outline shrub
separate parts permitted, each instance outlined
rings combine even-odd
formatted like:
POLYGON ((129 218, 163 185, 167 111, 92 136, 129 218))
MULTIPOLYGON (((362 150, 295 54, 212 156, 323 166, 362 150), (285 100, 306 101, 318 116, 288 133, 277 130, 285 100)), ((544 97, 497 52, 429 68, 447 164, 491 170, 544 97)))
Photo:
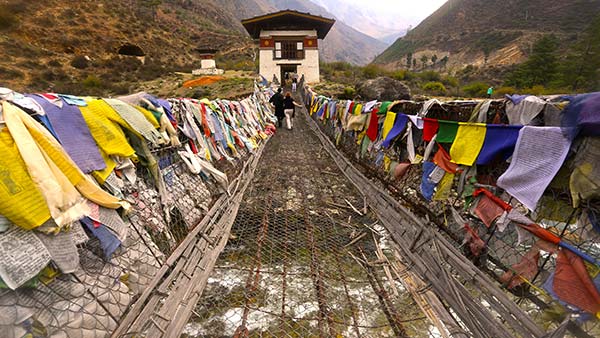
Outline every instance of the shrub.
POLYGON ((522 92, 525 94, 535 95, 537 96, 546 94, 546 88, 542 85, 534 85, 536 86, 531 86, 533 87, 523 89, 522 92))
POLYGON ((436 82, 429 82, 425 83, 422 87, 422 89, 430 93, 437 95, 445 95, 447 90, 446 89, 443 83, 435 81, 436 82))
POLYGON ((427 81, 433 82, 437 82, 441 80, 441 77, 439 73, 434 71, 425 71, 418 74, 418 75, 422 80, 427 81))
POLYGON ((474 97, 485 97, 487 94, 487 89, 490 87, 484 83, 480 82, 475 82, 461 88, 461 89, 467 96, 474 97))
POLYGON ((356 94, 356 90, 352 87, 345 87, 342 94, 339 95, 339 99, 341 99, 350 100, 354 98, 356 94))
POLYGON ((79 69, 84 69, 88 67, 89 66, 89 62, 86 57, 85 57, 81 55, 78 55, 74 57, 70 64, 73 67, 79 69))
POLYGON ((82 83, 84 87, 91 88, 97 88, 102 86, 102 81, 97 77, 93 75, 88 75, 83 81, 82 83))
POLYGON ((412 72, 408 70, 402 69, 401 70, 395 71, 395 72, 391 74, 391 77, 397 80, 402 81, 409 81, 414 79, 416 75, 412 72))
POLYGON ((517 93, 517 89, 513 87, 509 86, 504 86, 497 88, 494 92, 494 96, 497 97, 503 97, 508 94, 509 95, 511 95, 517 93))
POLYGON ((368 64, 370 65, 365 66, 362 71, 363 75, 365 78, 370 79, 377 77, 384 73, 384 72, 379 66, 372 64, 368 64))

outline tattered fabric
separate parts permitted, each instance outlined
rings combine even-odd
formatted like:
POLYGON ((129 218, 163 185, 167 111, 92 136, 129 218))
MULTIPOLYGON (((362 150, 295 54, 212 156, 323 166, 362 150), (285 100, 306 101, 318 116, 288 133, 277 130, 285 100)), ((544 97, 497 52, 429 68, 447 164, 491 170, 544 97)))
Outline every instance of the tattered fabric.
POLYGON ((78 166, 84 173, 89 173, 96 170, 102 170, 107 167, 104 161, 78 106, 70 105, 62 99, 60 107, 39 96, 33 95, 30 97, 42 106, 57 137, 64 149, 78 166))
POLYGON ((593 314, 599 314, 600 310, 600 294, 589 275, 582 259, 573 253, 567 250, 559 250, 556 265, 553 282, 553 290, 558 297, 560 299, 581 309, 593 314))
POLYGON ((433 196, 435 187, 436 187, 436 183, 431 182, 429 179, 430 175, 436 167, 435 163, 429 162, 423 162, 423 171, 422 178, 420 186, 421 193, 426 200, 431 201, 433 196))
POLYGON ((574 161, 574 168, 570 176, 570 190, 573 202, 573 207, 578 207, 581 201, 600 196, 600 137, 585 137, 582 141, 581 146, 577 149, 574 161))
POLYGON ((519 135, 519 131, 523 126, 498 125, 488 124, 483 146, 477 158, 476 165, 488 165, 498 160, 502 161, 505 160, 512 155, 519 135))
POLYGON ((473 165, 484 143, 486 132, 486 124, 477 124, 460 122, 456 136, 450 150, 450 155, 454 163, 470 166, 473 165))
POLYGON ((520 130, 518 139, 509 168, 497 181, 497 185, 502 188, 532 211, 536 208, 539 199, 562 165, 569 151, 571 141, 564 137, 559 127, 533 127, 525 126, 520 130))
POLYGON ((22 175, 22 179, 34 181, 37 188, 27 192, 27 195, 34 195, 37 190, 44 198, 45 204, 40 205, 39 197, 33 206, 29 197, 21 194, 7 194, 2 200, 0 212, 17 225, 30 229, 40 225, 51 216, 58 226, 64 226, 82 217, 87 211, 80 194, 96 203, 109 208, 129 207, 128 203, 120 200, 102 190, 84 174, 80 170, 64 151, 61 146, 48 131, 24 112, 4 101, 2 105, 5 122, 15 144, 20 154, 27 154, 27 158, 22 158, 26 166, 28 175, 22 175), (31 213, 34 209, 36 214, 34 218, 28 217, 22 213, 31 213))
POLYGON ((379 126, 379 120, 377 115, 378 113, 378 109, 376 108, 372 110, 369 122, 368 128, 366 134, 370 140, 374 142, 377 139, 379 126))
POLYGON ((400 135, 406 126, 408 121, 408 117, 406 115, 402 114, 398 114, 396 117, 393 128, 387 133, 387 135, 382 144, 383 147, 389 147, 392 141, 399 135, 400 135))
POLYGON ((562 113, 561 124, 563 131, 571 140, 575 139, 578 135, 587 136, 600 136, 600 92, 578 95, 572 100, 562 113))

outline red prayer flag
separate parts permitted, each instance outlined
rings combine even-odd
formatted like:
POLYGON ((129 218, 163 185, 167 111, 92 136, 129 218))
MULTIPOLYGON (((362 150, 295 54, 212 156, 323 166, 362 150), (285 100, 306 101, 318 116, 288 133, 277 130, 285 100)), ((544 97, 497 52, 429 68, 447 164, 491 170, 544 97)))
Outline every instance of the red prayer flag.
POLYGON ((373 142, 375 141, 378 135, 378 118, 377 113, 379 109, 377 108, 376 108, 372 110, 369 125, 366 134, 369 139, 373 142))
POLYGON ((521 277, 527 280, 531 280, 538 272, 538 264, 540 256, 540 251, 537 245, 530 249, 522 258, 519 262, 511 266, 511 269, 507 271, 500 277, 500 281, 506 284, 508 289, 514 288, 522 284, 524 281, 521 277))
POLYGON ((487 196, 488 195, 483 194, 480 198, 474 211, 475 213, 485 225, 489 228, 495 220, 503 214, 504 209, 487 196))
POLYGON ((588 273, 583 261, 580 257, 568 250, 561 249, 558 253, 553 283, 553 290, 561 300, 592 314, 597 314, 600 310, 600 295, 588 273))
POLYGON ((439 128, 438 119, 424 118, 423 139, 425 141, 429 142, 437 132, 439 128))

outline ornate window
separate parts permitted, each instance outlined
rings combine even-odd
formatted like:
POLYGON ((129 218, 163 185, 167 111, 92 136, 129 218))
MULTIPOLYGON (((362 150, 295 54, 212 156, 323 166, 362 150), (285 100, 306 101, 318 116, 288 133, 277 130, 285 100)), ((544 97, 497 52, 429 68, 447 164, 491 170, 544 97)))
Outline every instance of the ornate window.
POLYGON ((290 59, 295 60, 304 59, 304 47, 302 41, 292 40, 284 40, 280 41, 276 41, 274 51, 274 59, 290 59))

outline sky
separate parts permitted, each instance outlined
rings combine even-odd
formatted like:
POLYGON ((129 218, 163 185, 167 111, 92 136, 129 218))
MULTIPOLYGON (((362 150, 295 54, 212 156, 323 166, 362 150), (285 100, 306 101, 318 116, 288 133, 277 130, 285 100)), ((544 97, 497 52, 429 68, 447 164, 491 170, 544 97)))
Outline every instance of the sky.
POLYGON ((372 11, 378 13, 388 15, 393 14, 397 15, 401 18, 414 18, 413 25, 417 24, 431 14, 443 4, 447 1, 445 0, 345 0, 344 2, 350 3, 359 8, 372 11))
POLYGON ((311 0, 327 9, 339 19, 343 20, 347 24, 360 31, 376 38, 383 38, 387 35, 397 35, 401 32, 406 33, 407 28, 416 26, 446 2, 448 0, 311 0), (357 16, 357 12, 361 14, 357 16))

